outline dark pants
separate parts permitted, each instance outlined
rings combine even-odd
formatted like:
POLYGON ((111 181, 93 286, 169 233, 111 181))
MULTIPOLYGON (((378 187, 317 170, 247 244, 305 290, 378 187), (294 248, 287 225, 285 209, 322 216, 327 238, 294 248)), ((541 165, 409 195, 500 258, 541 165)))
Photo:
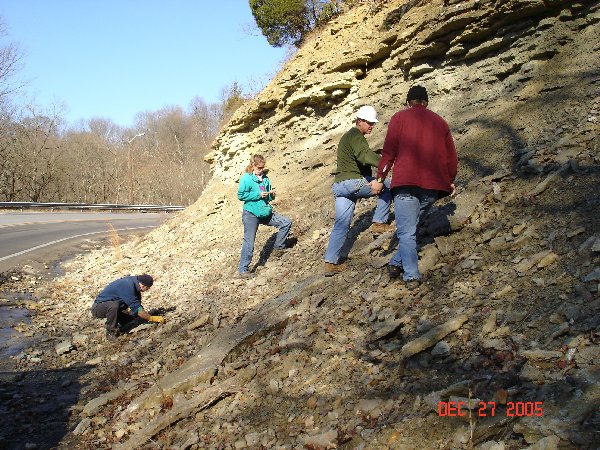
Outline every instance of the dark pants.
POLYGON ((133 317, 123 312, 121 304, 119 301, 108 301, 99 303, 94 302, 91 311, 92 315, 97 318, 106 318, 106 326, 107 330, 116 330, 133 320, 133 317))

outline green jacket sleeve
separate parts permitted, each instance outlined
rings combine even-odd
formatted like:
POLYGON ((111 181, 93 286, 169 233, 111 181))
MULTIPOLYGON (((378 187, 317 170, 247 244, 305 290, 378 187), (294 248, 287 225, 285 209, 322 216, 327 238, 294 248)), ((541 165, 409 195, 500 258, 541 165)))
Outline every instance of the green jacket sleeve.
POLYGON ((380 156, 373 152, 370 148, 366 140, 362 135, 359 134, 354 137, 352 144, 353 150, 354 148, 356 158, 360 163, 369 165, 375 167, 379 165, 380 156))

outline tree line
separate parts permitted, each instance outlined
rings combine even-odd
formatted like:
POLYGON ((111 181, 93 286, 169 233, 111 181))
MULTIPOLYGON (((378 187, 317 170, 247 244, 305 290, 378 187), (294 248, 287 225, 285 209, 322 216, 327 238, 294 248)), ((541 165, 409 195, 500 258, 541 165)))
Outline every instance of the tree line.
POLYGON ((138 114, 135 124, 132 128, 119 127, 108 119, 92 119, 76 127, 65 128, 63 119, 57 111, 38 111, 35 107, 7 108, 5 104, 0 107, 0 201, 67 202, 127 204, 189 204, 196 200, 209 178, 209 166, 203 159, 228 112, 225 107, 231 103, 231 99, 222 103, 209 104, 196 97, 187 110, 177 106, 138 114))
MULTIPOLYGON (((110 120, 102 118, 93 119, 68 127, 59 108, 40 109, 33 101, 22 101, 22 89, 26 83, 17 80, 24 56, 16 44, 0 44, 0 201, 67 202, 124 204, 175 204, 188 205, 196 200, 210 177, 209 166, 203 159, 222 125, 246 99, 239 84, 235 82, 223 88, 220 102, 208 103, 198 97, 191 100, 186 110, 179 106, 166 107, 157 111, 138 113, 132 127, 121 127, 110 120)), ((0 22, 0 37, 5 36, 3 23, 0 22)))

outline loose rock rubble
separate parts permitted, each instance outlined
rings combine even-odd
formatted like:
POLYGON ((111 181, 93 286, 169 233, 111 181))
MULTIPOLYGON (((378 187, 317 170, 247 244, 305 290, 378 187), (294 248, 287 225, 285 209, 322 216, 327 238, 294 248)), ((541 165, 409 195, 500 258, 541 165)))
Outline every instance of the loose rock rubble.
POLYGON ((498 0, 494 1, 391 1, 374 8, 359 6, 314 35, 257 98, 240 109, 217 140, 211 157, 214 175, 199 201, 144 238, 137 238, 118 249, 105 248, 64 264, 67 274, 51 283, 30 283, 36 276, 24 274, 3 280, 2 290, 31 292, 31 322, 19 325, 19 331, 36 337, 37 343, 3 363, 0 409, 14 419, 0 425, 0 444, 8 448, 310 448, 424 448, 537 449, 600 448, 600 294, 600 155, 598 149, 600 96, 598 3, 589 1, 498 0), (397 243, 391 232, 374 238, 368 230, 375 202, 359 202, 352 227, 349 270, 329 278, 322 277, 322 259, 334 216, 330 191, 337 139, 351 126, 353 111, 362 104, 374 104, 383 122, 368 139, 374 148, 382 146, 387 121, 402 105, 407 88, 414 83, 424 84, 430 91, 430 108, 448 119, 459 151, 459 196, 438 202, 422 225, 420 265, 426 281, 414 290, 388 278, 384 267, 397 243), (252 152, 264 153, 280 198, 275 208, 293 219, 293 246, 282 257, 272 257, 273 230, 259 228, 255 257, 257 277, 244 281, 235 275, 242 233, 236 182, 252 152), (145 307, 165 314, 169 320, 165 326, 143 325, 115 342, 104 341, 102 322, 92 319, 88 310, 99 289, 120 275, 152 273, 157 281, 144 300, 145 307))

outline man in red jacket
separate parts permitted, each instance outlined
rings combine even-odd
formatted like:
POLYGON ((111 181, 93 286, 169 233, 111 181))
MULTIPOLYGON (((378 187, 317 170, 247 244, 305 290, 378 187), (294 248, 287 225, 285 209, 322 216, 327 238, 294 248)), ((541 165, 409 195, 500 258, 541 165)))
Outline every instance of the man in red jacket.
POLYGON ((452 136, 447 123, 438 115, 428 109, 428 94, 423 86, 412 86, 408 92, 406 102, 407 108, 393 115, 389 124, 377 173, 377 184, 372 185, 373 194, 383 187, 383 182, 393 166, 391 185, 394 202, 395 218, 399 243, 398 250, 388 263, 388 273, 392 279, 398 278, 403 271, 403 279, 409 288, 414 288, 420 283, 421 275, 419 271, 416 238, 419 219, 438 198, 454 194, 455 190, 454 181, 457 171, 457 156, 452 136))

